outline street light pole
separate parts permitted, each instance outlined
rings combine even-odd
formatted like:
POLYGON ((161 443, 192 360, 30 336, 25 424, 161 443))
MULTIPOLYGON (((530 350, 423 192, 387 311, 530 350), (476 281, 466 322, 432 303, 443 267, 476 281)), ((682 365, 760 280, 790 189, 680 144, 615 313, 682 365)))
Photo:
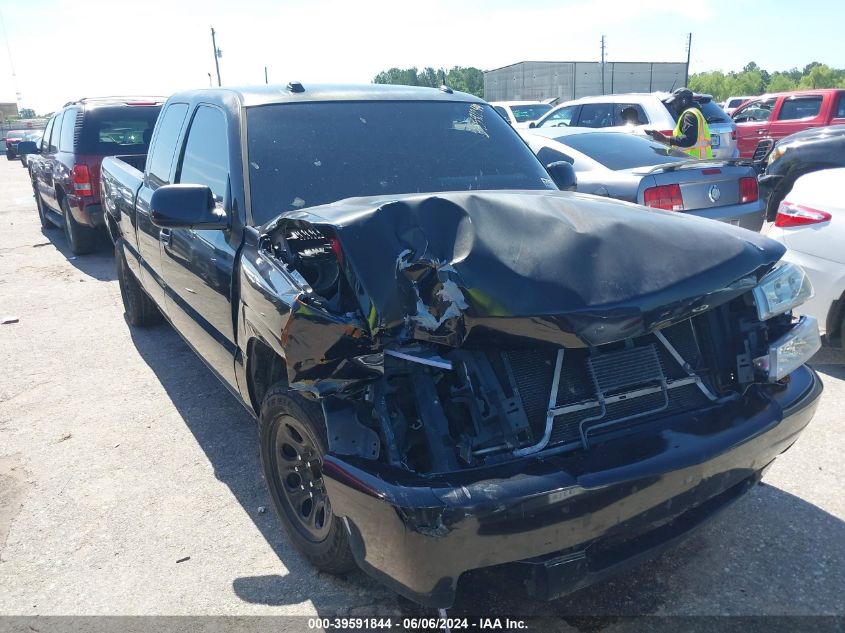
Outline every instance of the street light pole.
POLYGON ((217 47, 216 42, 215 31, 213 27, 211 27, 211 32, 213 47, 217 78, 218 82, 218 86, 222 86, 219 64, 220 51, 217 47))

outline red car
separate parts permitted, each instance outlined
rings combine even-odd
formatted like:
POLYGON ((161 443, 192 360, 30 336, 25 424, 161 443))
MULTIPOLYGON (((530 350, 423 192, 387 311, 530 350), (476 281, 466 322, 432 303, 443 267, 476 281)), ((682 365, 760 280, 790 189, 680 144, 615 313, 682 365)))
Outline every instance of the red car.
POLYGON ((732 117, 737 126, 737 143, 741 158, 752 158, 756 161, 763 161, 771 150, 777 140, 805 129, 845 123, 845 89, 816 89, 763 95, 749 101, 733 113, 732 117))
POLYGON ((5 142, 5 149, 7 160, 12 161, 17 158, 17 144, 21 141, 28 135, 32 133, 32 130, 11 130, 5 133, 5 137, 1 140, 5 142))
POLYGON ((100 165, 105 156, 118 155, 147 154, 153 129, 165 97, 108 97, 95 99, 88 98, 68 103, 51 118, 45 129, 38 153, 31 158, 30 174, 41 224, 46 230, 55 226, 64 229, 71 251, 75 254, 87 253, 94 249, 98 230, 105 225, 100 199, 100 165))

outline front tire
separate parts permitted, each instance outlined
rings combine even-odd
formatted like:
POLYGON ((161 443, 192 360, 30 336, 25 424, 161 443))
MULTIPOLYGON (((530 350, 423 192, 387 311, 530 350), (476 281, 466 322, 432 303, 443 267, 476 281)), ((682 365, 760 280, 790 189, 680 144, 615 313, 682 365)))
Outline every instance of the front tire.
POLYGON ((95 247, 97 234, 95 229, 81 225, 74 220, 67 199, 63 198, 61 202, 61 207, 64 219, 64 232, 71 250, 74 255, 82 255, 87 254, 93 251, 95 247))
POLYGON ((47 217, 43 202, 37 188, 33 184, 33 191, 40 223, 43 229, 50 230, 57 228, 47 217))
POLYGON ((139 327, 149 327, 162 322, 162 315, 153 301, 147 294, 133 274, 128 269, 124 254, 118 244, 115 248, 115 259, 120 290, 125 312, 124 316, 129 325, 139 327))
POLYGON ((278 383, 269 389, 263 401, 259 418, 262 467, 273 505, 289 537, 297 549, 319 570, 334 574, 343 574, 355 568, 346 529, 339 517, 334 514, 322 479, 322 460, 328 444, 322 408, 318 404, 291 390, 283 383, 278 383))

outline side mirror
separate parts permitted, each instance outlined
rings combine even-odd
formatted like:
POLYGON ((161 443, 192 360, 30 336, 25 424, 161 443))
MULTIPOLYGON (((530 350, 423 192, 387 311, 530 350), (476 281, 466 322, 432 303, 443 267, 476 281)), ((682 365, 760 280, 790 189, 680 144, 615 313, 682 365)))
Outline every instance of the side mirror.
POLYGON ((561 191, 575 191, 577 186, 577 179, 574 168, 569 162, 563 161, 556 161, 547 165, 546 169, 553 181, 561 191))
POLYGON ((17 149, 17 153, 20 155, 35 154, 40 152, 38 146, 35 142, 29 141, 21 141, 18 145, 17 149))
POLYGON ((533 121, 529 123, 528 127, 532 129, 537 127, 536 123, 533 121))
POLYGON ((227 229, 229 225, 225 212, 217 208, 212 191, 208 186, 191 184, 173 184, 160 187, 153 192, 151 199, 151 219, 154 225, 163 228, 227 229))

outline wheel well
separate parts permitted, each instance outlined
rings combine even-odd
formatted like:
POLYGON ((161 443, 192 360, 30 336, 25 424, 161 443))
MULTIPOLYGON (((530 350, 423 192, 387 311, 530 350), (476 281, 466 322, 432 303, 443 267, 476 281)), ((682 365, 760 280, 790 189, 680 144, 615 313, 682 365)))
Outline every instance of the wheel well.
POLYGON ((247 367, 248 387, 251 403, 254 411, 259 414, 264 397, 270 387, 280 381, 287 383, 287 372, 285 360, 264 342, 259 339, 252 339, 248 346, 247 367))
POLYGON ((838 299, 833 301, 829 310, 825 325, 827 339, 833 339, 840 338, 844 333, 840 330, 842 329, 843 317, 845 314, 845 292, 838 299))
POLYGON ((57 187, 55 188, 56 200, 57 204, 61 210, 61 205, 63 200, 65 196, 65 194, 62 188, 61 187, 57 187))

